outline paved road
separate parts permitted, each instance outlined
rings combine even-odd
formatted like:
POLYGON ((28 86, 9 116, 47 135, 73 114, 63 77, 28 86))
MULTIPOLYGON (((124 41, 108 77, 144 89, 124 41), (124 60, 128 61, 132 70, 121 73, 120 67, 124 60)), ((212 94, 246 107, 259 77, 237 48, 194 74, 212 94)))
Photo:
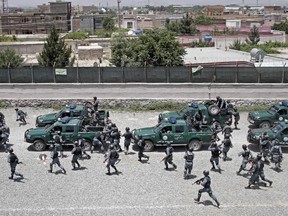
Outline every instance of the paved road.
POLYGON ((287 99, 287 92, 288 84, 211 84, 213 85, 205 84, 0 84, 0 98, 5 99, 32 99, 36 98, 49 99, 91 99, 94 95, 98 95, 102 99, 188 99, 192 98, 199 99, 205 99, 214 98, 218 95, 220 95, 224 98, 237 99, 287 99))
MULTIPOLYGON (((140 163, 137 159, 137 149, 132 149, 129 155, 120 154, 121 162, 117 165, 122 174, 109 176, 105 175, 106 170, 103 161, 103 155, 97 152, 93 154, 91 160, 80 161, 81 165, 87 169, 71 171, 71 149, 66 149, 65 153, 68 157, 60 160, 67 170, 67 176, 58 172, 53 174, 47 173, 47 167, 37 159, 40 153, 50 154, 48 151, 40 152, 31 151, 28 144, 23 141, 23 135, 25 130, 34 126, 36 116, 53 110, 25 108, 22 109, 28 112, 28 125, 19 127, 15 119, 15 112, 12 108, 1 110, 6 116, 7 122, 11 130, 10 141, 16 153, 24 164, 18 166, 18 170, 25 175, 25 180, 9 181, 9 167, 6 161, 7 154, 3 152, 4 148, 0 147, 0 215, 24 215, 30 216, 59 215, 99 215, 152 216, 225 215, 284 215, 288 210, 288 194, 284 188, 288 188, 287 173, 288 162, 287 158, 287 150, 284 156, 283 167, 283 172, 277 173, 269 167, 265 167, 266 177, 274 181, 272 187, 248 190, 243 187, 247 185, 248 179, 243 176, 238 176, 234 173, 239 167, 242 159, 237 156, 242 144, 246 143, 247 125, 247 113, 241 113, 240 130, 234 131, 232 141, 234 146, 228 154, 233 160, 224 162, 220 161, 223 170, 222 174, 211 171, 212 187, 221 204, 220 210, 207 194, 203 194, 201 204, 196 204, 193 199, 196 195, 200 187, 191 183, 201 177, 204 169, 210 169, 211 166, 209 162, 210 154, 207 150, 196 152, 193 171, 193 179, 183 180, 183 147, 175 148, 174 161, 178 166, 177 170, 164 171, 164 164, 160 162, 164 155, 164 148, 156 148, 154 152, 148 153, 151 160, 147 163, 140 163)), ((111 111, 111 117, 122 132, 127 125, 131 128, 136 128, 156 125, 158 112, 141 112, 131 113, 111 111)), ((255 155, 258 150, 258 146, 250 145, 249 147, 255 155)), ((55 166, 53 171, 60 171, 55 166)))

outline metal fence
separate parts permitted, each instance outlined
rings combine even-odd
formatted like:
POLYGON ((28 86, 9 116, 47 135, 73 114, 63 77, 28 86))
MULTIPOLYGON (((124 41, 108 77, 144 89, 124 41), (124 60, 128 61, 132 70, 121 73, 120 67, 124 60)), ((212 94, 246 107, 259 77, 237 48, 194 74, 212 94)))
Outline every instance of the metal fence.
POLYGON ((0 69, 0 83, 132 83, 186 83, 208 83, 212 82, 221 83, 288 83, 288 67, 260 67, 256 68, 250 67, 208 67, 193 73, 191 67, 164 67, 142 68, 128 68, 106 67, 68 67, 63 69, 59 69, 38 67, 22 67, 24 68, 8 69, 0 69))

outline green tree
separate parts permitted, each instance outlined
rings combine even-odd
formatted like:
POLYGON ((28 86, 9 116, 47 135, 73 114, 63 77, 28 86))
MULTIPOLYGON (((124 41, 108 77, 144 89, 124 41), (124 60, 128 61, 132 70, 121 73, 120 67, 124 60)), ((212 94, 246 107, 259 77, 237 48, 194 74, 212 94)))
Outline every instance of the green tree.
POLYGON ((272 28, 274 30, 285 31, 286 34, 288 34, 288 20, 287 20, 283 22, 278 23, 280 24, 275 23, 272 28))
POLYGON ((114 38, 111 43, 112 58, 111 61, 113 64, 119 67, 142 66, 178 66, 183 64, 183 58, 186 52, 185 50, 175 38, 175 34, 167 30, 156 29, 154 30, 148 30, 146 31, 138 37, 133 39, 129 39, 123 35, 119 35, 114 38))
POLYGON ((0 68, 16 68, 22 65, 24 58, 21 57, 21 55, 17 54, 15 50, 13 49, 8 48, 0 52, 0 68))
POLYGON ((245 40, 247 44, 256 45, 257 45, 260 40, 260 36, 258 28, 256 26, 252 26, 254 27, 251 29, 249 35, 248 33, 248 38, 245 40))
POLYGON ((63 39, 60 38, 58 33, 54 25, 53 25, 51 29, 44 45, 44 47, 37 60, 40 66, 49 67, 64 67, 70 64, 70 58, 72 51, 71 46, 67 47, 63 39))
POLYGON ((184 18, 180 20, 180 30, 181 34, 188 35, 194 34, 196 33, 196 29, 194 24, 193 21, 192 17, 187 13, 186 14, 186 15, 182 17, 184 18))
POLYGON ((209 25, 213 24, 213 23, 212 19, 201 14, 201 15, 196 16, 195 19, 195 24, 198 25, 209 25))
POLYGON ((106 31, 111 31, 115 30, 115 22, 112 16, 108 16, 104 18, 102 23, 103 27, 106 31))

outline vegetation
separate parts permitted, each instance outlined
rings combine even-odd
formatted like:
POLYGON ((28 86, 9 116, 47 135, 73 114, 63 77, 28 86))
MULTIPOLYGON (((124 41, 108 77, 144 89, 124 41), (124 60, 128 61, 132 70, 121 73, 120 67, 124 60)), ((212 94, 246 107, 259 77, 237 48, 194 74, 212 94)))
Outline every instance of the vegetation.
POLYGON ((285 21, 280 23, 279 24, 275 23, 272 28, 274 30, 285 31, 286 34, 288 34, 288 20, 285 21))
POLYGON ((209 25, 213 24, 213 20, 212 19, 201 14, 202 15, 199 15, 195 17, 195 21, 194 21, 196 25, 209 25))
POLYGON ((288 43, 278 42, 276 42, 268 41, 263 44, 256 45, 248 44, 244 42, 240 43, 242 42, 239 40, 235 40, 231 46, 228 48, 233 49, 248 52, 249 52, 254 48, 258 48, 262 49, 265 53, 270 54, 279 54, 280 52, 276 49, 274 48, 287 47, 288 47, 288 43))
POLYGON ((63 39, 60 38, 58 33, 54 25, 53 25, 45 42, 43 50, 38 57, 38 62, 40 66, 49 67, 64 67, 70 64, 70 58, 72 51, 71 46, 67 47, 63 39))
POLYGON ((12 36, 0 35, 0 42, 11 42, 18 41, 15 35, 14 35, 11 37, 12 36))
POLYGON ((180 21, 181 22, 176 21, 171 23, 169 19, 166 19, 166 21, 165 25, 166 29, 175 33, 178 35, 192 35, 196 33, 196 28, 193 21, 192 17, 187 13, 186 14, 180 21))
POLYGON ((214 45, 214 42, 205 41, 201 39, 197 40, 199 41, 192 41, 191 46, 192 48, 199 47, 214 47, 215 43, 214 45))
POLYGON ((104 30, 109 31, 114 31, 115 29, 115 21, 113 17, 112 16, 108 16, 104 18, 102 23, 104 30))
POLYGON ((166 30, 157 29, 153 30, 149 30, 145 31, 139 36, 131 39, 126 37, 122 33, 114 37, 111 42, 111 47, 112 56, 111 61, 115 66, 120 67, 124 67, 139 66, 143 67, 158 66, 178 66, 183 64, 183 58, 186 52, 180 44, 175 38, 175 34, 173 32, 166 30))
POLYGON ((85 32, 79 31, 81 32, 73 32, 69 33, 64 36, 64 39, 71 39, 75 40, 76 39, 83 40, 87 38, 88 38, 88 34, 85 32))
POLYGON ((25 59, 20 56, 22 55, 17 54, 15 50, 13 49, 8 48, 0 52, 0 68, 16 68, 21 66, 24 60, 25 59))
POLYGON ((258 28, 255 26, 253 26, 252 30, 251 28, 249 35, 248 33, 248 38, 245 40, 247 44, 253 45, 257 45, 258 43, 259 41, 260 43, 260 36, 258 28))

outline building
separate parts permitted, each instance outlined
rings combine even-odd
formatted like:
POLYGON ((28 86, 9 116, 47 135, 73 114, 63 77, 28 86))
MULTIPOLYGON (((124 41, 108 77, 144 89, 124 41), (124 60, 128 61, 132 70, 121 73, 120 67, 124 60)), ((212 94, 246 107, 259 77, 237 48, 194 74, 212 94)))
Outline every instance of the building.
POLYGON ((222 16, 223 16, 225 8, 224 6, 205 6, 203 10, 204 15, 209 17, 222 16))
POLYGON ((98 30, 101 29, 103 29, 103 19, 108 16, 105 14, 81 14, 76 17, 72 19, 73 25, 73 31, 78 31, 78 30, 83 31, 90 32, 88 33, 93 33, 98 30), (77 28, 74 24, 74 20, 76 20, 79 19, 79 28, 77 28))
POLYGON ((53 24, 55 25, 57 30, 61 33, 69 32, 71 29, 71 2, 65 2, 58 1, 54 2, 49 2, 49 7, 43 5, 38 7, 38 11, 35 12, 11 13, 0 14, 0 34, 39 34, 48 33, 50 29, 53 24))

